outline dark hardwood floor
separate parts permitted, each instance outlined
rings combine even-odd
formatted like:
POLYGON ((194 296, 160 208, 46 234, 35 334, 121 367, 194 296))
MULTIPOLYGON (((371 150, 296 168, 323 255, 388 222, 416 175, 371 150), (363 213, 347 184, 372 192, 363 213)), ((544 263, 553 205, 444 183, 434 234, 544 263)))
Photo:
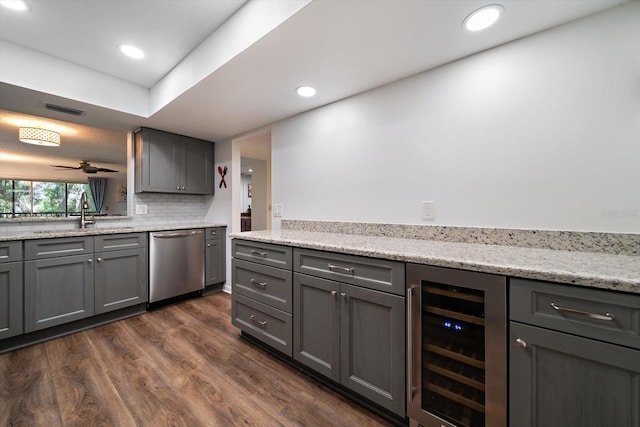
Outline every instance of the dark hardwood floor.
POLYGON ((239 330, 230 324, 230 295, 219 293, 169 306, 138 316, 0 355, 0 426, 257 426, 387 426, 387 422, 308 377, 263 351, 239 338, 239 330))

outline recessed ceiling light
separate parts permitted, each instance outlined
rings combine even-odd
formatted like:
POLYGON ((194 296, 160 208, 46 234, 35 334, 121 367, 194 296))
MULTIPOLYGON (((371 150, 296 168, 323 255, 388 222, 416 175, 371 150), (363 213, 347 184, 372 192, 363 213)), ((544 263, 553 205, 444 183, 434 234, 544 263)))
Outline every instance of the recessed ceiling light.
POLYGON ((28 11, 29 7, 24 1, 20 0, 0 0, 0 5, 1 5, 7 8, 18 11, 28 11))
POLYGON ((462 25, 469 31, 475 32, 483 30, 493 25, 499 18, 504 10, 502 6, 497 4, 495 5, 491 5, 485 6, 475 11, 465 18, 462 25))
POLYGON ((119 47, 122 53, 132 58, 136 59, 140 59, 144 57, 145 56, 144 52, 140 49, 134 46, 126 44, 123 44, 119 46, 119 47))
POLYGON ((296 92, 299 96, 304 97, 311 97, 315 95, 316 93, 316 89, 310 86, 298 86, 300 87, 296 88, 296 92))

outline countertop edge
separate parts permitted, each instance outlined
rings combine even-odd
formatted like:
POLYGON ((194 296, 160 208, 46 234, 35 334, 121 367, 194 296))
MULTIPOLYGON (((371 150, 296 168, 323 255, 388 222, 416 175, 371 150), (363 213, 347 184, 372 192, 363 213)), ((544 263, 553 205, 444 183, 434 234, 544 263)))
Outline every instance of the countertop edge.
POLYGON ((385 259, 409 263, 423 264, 496 274, 527 279, 553 282, 570 285, 640 294, 640 257, 624 255, 613 255, 533 248, 528 248, 470 243, 457 243, 372 236, 339 235, 334 233, 302 232, 300 238, 295 238, 296 232, 287 230, 285 236, 263 235, 244 233, 230 233, 230 237, 242 240, 285 245, 289 246, 385 259), (613 267, 603 272, 597 269, 608 261, 617 261, 621 266, 617 273, 613 267), (405 245, 414 249, 401 250, 397 247, 405 245), (312 241, 301 236, 318 237, 312 241), (324 233, 330 242, 320 239, 324 233))
POLYGON ((51 238, 58 238, 84 236, 93 236, 114 234, 146 232, 174 230, 180 230, 202 228, 227 227, 227 224, 215 223, 202 223, 174 224, 168 223, 164 224, 136 225, 119 227, 117 226, 105 228, 97 228, 57 230, 13 232, 4 235, 0 235, 0 241, 12 241, 29 240, 51 238))

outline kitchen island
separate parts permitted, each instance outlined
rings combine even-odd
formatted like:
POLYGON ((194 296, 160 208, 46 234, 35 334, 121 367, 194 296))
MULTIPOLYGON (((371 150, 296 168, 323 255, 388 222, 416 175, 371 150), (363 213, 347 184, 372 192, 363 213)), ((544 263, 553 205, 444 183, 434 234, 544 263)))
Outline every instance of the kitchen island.
POLYGON ((411 425, 463 425, 469 411, 494 426, 581 424, 585 416, 603 426, 610 420, 620 426, 638 426, 639 402, 632 397, 640 394, 640 269, 640 235, 628 234, 338 223, 307 221, 283 221, 283 229, 233 233, 233 299, 232 320, 246 338, 268 348, 346 395, 371 405, 398 422, 407 416, 411 425), (488 283, 486 289, 467 298, 488 307, 473 318, 459 303, 438 302, 443 294, 452 301, 465 293, 465 289, 482 289, 480 282, 488 283), (480 368, 479 374, 463 379, 459 370, 447 372, 458 360, 480 368), (456 340, 474 324, 487 326, 487 331, 456 340), (472 337, 479 337, 472 353, 480 355, 472 361, 466 348, 472 337), (448 402, 434 409, 424 406, 443 399, 448 402), (445 364, 434 366, 433 355, 438 354, 445 364), (611 397, 603 397, 598 390, 612 390, 611 397), (438 331, 455 326, 458 333, 438 331), (460 341, 465 343, 456 356, 460 341))

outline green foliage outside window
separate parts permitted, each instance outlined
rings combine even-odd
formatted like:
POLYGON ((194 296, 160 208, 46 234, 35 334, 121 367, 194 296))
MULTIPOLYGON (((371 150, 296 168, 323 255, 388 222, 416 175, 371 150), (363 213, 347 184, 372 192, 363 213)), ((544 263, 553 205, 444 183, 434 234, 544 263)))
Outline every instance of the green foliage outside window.
POLYGON ((80 200, 82 192, 86 192, 88 196, 89 208, 89 213, 95 213, 95 207, 92 200, 88 183, 74 183, 0 179, 0 217, 6 218, 32 216, 50 216, 61 217, 79 215, 81 210, 80 200))

